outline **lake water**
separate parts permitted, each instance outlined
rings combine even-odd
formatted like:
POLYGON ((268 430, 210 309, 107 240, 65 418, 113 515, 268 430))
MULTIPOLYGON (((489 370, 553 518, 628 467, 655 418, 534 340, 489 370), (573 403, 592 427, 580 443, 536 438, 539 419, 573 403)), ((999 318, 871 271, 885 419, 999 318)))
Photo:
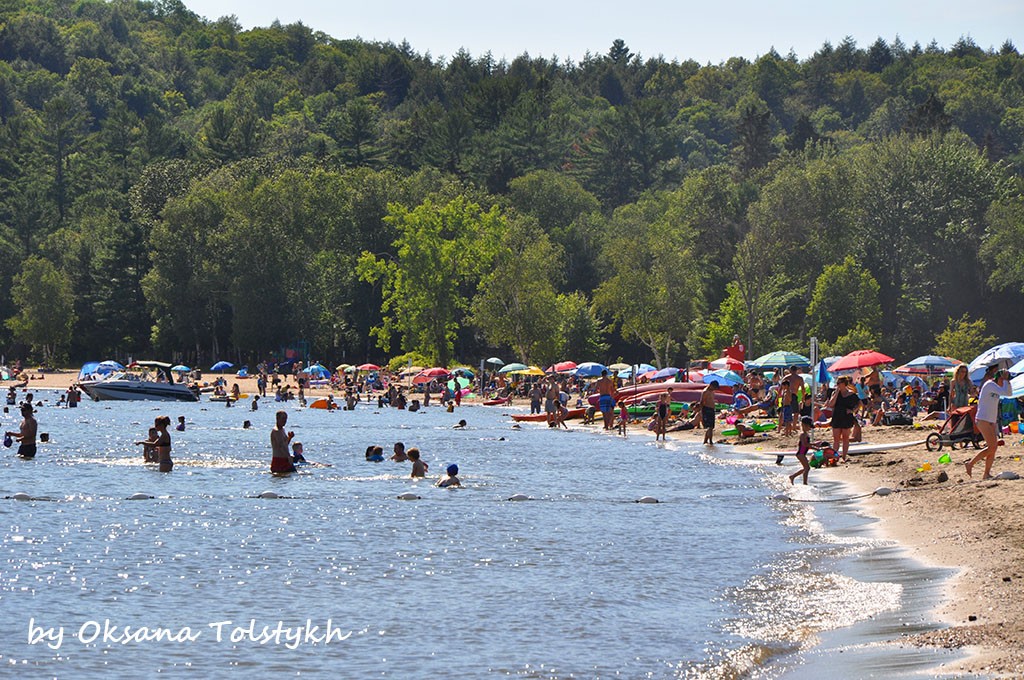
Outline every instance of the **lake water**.
MULTIPOLYGON (((209 403, 86 402, 76 409, 38 408, 40 431, 51 434, 34 461, 0 457, 0 669, 24 671, 32 676, 105 677, 113 673, 228 676, 237 673, 411 678, 509 676, 533 678, 808 677, 906 677, 950 659, 941 653, 881 645, 881 641, 933 627, 927 616, 944 573, 908 562, 897 548, 877 540, 851 504, 781 502, 773 496, 789 489, 769 457, 682 444, 657 445, 647 436, 616 437, 581 428, 564 433, 530 425, 513 430, 506 408, 464 407, 452 415, 437 407, 413 413, 361 406, 354 413, 289 408, 289 423, 309 460, 331 464, 282 478, 268 474, 273 403, 256 412, 209 403), (134 440, 144 438, 155 415, 186 416, 186 432, 172 431, 175 471, 166 475, 143 463, 134 440), (380 443, 388 455, 395 440, 420 448, 431 469, 427 480, 410 480, 408 463, 365 463, 365 446, 380 443), (437 489, 431 484, 450 462, 459 464, 463 489, 437 489), (27 503, 9 498, 20 491, 35 498, 27 503), (397 495, 412 491, 422 499, 403 502, 397 495), (506 500, 517 492, 531 496, 525 503, 506 500), (470 421, 466 430, 451 429, 460 417, 470 421), (634 503, 649 494, 660 504, 634 503), (269 489, 283 498, 257 498, 269 489), (131 502, 135 492, 155 497, 131 502)), ((791 491, 805 501, 843 494, 820 477, 815 488, 791 491)), ((13 411, 3 417, 3 429, 17 429, 13 411)))

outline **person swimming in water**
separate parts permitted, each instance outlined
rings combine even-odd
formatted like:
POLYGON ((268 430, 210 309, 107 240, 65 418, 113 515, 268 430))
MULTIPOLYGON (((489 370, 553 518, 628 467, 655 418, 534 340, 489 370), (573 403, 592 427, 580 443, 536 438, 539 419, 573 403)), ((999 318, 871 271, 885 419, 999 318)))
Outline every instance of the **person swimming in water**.
POLYGON ((400 442, 395 442, 393 449, 393 455, 389 458, 395 462, 404 462, 408 460, 408 457, 406 453, 404 443, 400 442))
POLYGON ((288 415, 286 411, 280 410, 276 412, 276 425, 272 430, 270 436, 272 452, 271 472, 281 474, 295 472, 296 470, 289 452, 289 445, 294 436, 294 431, 285 431, 288 415))
POLYGON ((462 419, 457 423, 457 424, 453 426, 453 429, 464 429, 467 425, 467 424, 466 420, 462 419))
POLYGON ((429 468, 428 464, 420 459, 420 452, 418 448, 413 447, 408 450, 407 455, 409 460, 413 462, 411 473, 411 477, 416 478, 420 478, 425 477, 429 468))
POLYGON ((459 467, 455 464, 451 464, 446 469, 447 476, 438 481, 437 486, 442 488, 451 487, 461 487, 461 482, 458 477, 459 467))
POLYGON ((150 439, 142 441, 135 442, 136 445, 150 446, 155 452, 159 471, 164 472, 170 472, 173 468, 173 462, 171 458, 171 439, 167 430, 170 426, 171 422, 169 416, 163 415, 157 417, 154 422, 154 427, 150 431, 150 439), (153 435, 155 429, 155 437, 153 435))
POLYGON ((366 450, 365 455, 366 462, 384 462, 383 447, 370 445, 366 450))
POLYGON ((294 442, 292 445, 292 459, 293 465, 304 464, 308 464, 308 462, 303 455, 303 446, 301 442, 294 442))

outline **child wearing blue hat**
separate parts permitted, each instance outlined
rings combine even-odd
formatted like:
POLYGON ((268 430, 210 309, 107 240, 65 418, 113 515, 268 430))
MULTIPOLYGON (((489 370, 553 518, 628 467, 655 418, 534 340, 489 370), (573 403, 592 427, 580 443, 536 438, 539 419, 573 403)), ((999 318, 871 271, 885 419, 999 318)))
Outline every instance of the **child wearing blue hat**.
POLYGON ((447 477, 444 478, 438 481, 437 486, 444 488, 445 487, 461 487, 461 482, 457 476, 459 469, 456 464, 451 464, 446 468, 447 477))

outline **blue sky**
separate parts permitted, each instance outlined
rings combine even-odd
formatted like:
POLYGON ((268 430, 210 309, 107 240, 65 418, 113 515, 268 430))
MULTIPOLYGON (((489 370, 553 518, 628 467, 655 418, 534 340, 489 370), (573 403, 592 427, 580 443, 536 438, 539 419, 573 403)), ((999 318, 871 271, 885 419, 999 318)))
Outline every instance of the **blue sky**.
POLYGON ((800 59, 808 58, 826 41, 836 44, 849 34, 864 48, 880 36, 890 42, 897 34, 909 47, 916 41, 924 46, 933 40, 946 49, 961 36, 970 36, 981 48, 998 47, 1008 38, 1024 50, 1024 3, 1020 0, 914 0, 807 1, 803 0, 713 0, 701 2, 655 0, 633 3, 621 0, 488 2, 460 0, 371 0, 332 2, 325 0, 183 0, 192 11, 211 20, 234 14, 244 28, 265 26, 277 19, 286 24, 298 21, 334 37, 399 42, 407 39, 416 52, 450 56, 461 47, 478 57, 489 50, 497 58, 513 58, 523 53, 579 61, 586 52, 604 54, 615 38, 622 38, 633 52, 643 55, 718 64, 732 56, 757 57, 773 47, 783 56, 793 49, 800 59))

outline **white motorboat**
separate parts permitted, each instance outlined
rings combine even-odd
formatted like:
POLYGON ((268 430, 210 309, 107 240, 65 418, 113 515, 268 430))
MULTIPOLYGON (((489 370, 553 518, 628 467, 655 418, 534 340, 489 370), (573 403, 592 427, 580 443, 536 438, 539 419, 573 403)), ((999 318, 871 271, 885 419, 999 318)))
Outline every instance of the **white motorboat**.
POLYGON ((142 368, 144 372, 119 371, 104 377, 81 381, 79 385, 83 391, 96 401, 109 400, 145 400, 178 401, 199 401, 198 391, 183 383, 175 383, 173 373, 170 371, 172 364, 153 361, 136 361, 131 366, 142 368), (150 368, 156 375, 150 374, 150 368))

